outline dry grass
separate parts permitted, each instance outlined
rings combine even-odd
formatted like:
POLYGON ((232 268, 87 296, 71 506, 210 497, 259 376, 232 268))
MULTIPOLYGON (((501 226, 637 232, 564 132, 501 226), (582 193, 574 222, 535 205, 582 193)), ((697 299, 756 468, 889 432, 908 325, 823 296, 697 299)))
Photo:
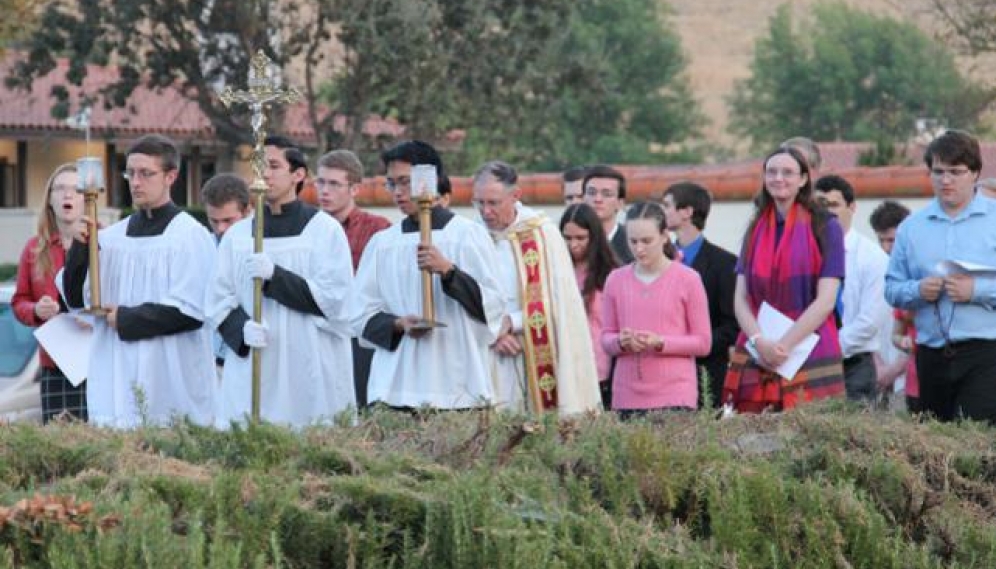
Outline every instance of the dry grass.
MULTIPOLYGON (((712 121, 703 134, 708 142, 737 150, 741 153, 746 150, 743 144, 726 131, 729 118, 725 100, 732 93, 735 81, 748 76, 755 41, 767 33, 769 19, 780 5, 789 2, 795 14, 803 15, 813 6, 827 0, 664 0, 673 10, 672 21, 681 38, 683 47, 690 61, 688 77, 706 115, 712 121)), ((930 9, 930 0, 845 0, 846 4, 878 14, 886 15, 915 23, 930 34, 938 34, 937 21, 930 9)), ((974 78, 991 83, 996 70, 996 53, 987 57, 961 58, 962 68, 974 78)))

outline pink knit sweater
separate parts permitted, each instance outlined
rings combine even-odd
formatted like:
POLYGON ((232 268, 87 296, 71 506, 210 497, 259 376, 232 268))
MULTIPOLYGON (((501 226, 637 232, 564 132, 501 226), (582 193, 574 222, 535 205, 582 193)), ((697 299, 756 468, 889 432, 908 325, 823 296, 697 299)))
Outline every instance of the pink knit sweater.
POLYGON ((711 328, 706 295, 698 273, 678 262, 672 262, 656 280, 646 284, 637 278, 632 264, 615 270, 609 275, 604 289, 601 343, 606 352, 617 357, 613 383, 613 409, 652 409, 664 407, 679 407, 696 408, 698 385, 695 357, 708 355, 711 345, 711 328), (619 331, 624 328, 651 331, 663 337, 664 346, 660 352, 649 350, 639 354, 622 352, 619 345, 619 331))

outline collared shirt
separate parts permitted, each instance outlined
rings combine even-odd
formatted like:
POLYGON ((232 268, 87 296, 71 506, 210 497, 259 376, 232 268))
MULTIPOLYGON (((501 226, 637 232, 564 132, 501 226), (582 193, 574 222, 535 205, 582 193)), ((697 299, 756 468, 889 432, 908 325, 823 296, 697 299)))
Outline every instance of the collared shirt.
POLYGON ((935 199, 922 210, 907 218, 899 226, 886 277, 886 300, 895 307, 912 310, 917 331, 917 343, 935 348, 944 346, 946 333, 948 340, 955 342, 973 339, 996 339, 996 276, 975 274, 972 301, 955 305, 943 291, 936 304, 928 302, 920 296, 919 287, 922 278, 939 275, 938 264, 944 260, 965 261, 987 266, 996 266, 996 202, 976 195, 968 205, 953 218, 949 217, 935 199))
POLYGON ((386 218, 363 211, 358 207, 354 207, 341 224, 346 234, 351 253, 354 272, 358 269, 360 259, 364 248, 374 234, 390 226, 391 222, 386 218))
POLYGON ((681 253, 681 260, 685 265, 690 267, 694 262, 704 242, 704 237, 701 233, 698 237, 686 246, 682 246, 679 244, 678 248, 681 253))
POLYGON ((884 292, 884 279, 889 259, 883 250, 875 243, 852 228, 845 236, 845 278, 843 283, 841 300, 843 304, 842 326, 839 332, 839 339, 843 356, 847 357, 866 352, 876 352, 880 349, 879 332, 884 327, 891 327, 892 310, 885 301, 884 292))

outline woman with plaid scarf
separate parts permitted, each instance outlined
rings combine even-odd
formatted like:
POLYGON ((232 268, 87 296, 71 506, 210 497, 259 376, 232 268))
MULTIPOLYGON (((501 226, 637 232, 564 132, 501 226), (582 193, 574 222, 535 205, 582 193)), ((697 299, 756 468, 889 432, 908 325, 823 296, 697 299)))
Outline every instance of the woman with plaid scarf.
POLYGON ((743 412, 780 411, 814 399, 844 395, 843 369, 834 311, 845 268, 843 231, 836 219, 817 206, 813 199, 809 165, 797 150, 783 147, 767 157, 764 163, 762 190, 755 199, 755 213, 746 232, 738 265, 734 302, 735 313, 741 329, 725 381, 722 401, 743 412), (795 321, 781 337, 765 336, 758 323, 757 315, 764 302, 795 321), (803 365, 793 377, 785 378, 773 371, 784 363, 793 349, 813 332, 819 339, 803 365))

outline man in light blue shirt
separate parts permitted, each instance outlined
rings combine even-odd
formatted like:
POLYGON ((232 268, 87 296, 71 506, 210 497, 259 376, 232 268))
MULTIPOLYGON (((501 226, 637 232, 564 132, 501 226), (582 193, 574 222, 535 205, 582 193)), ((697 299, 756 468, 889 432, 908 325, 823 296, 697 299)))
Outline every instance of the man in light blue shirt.
POLYGON ((992 272, 970 271, 941 265, 953 261, 991 267, 996 266, 996 202, 976 194, 975 185, 982 167, 978 140, 963 131, 948 131, 930 143, 925 154, 935 198, 922 210, 909 217, 899 227, 886 277, 885 296, 891 305, 914 312, 917 335, 916 365, 921 384, 921 402, 924 410, 945 421, 963 418, 996 422, 996 275, 992 272))

